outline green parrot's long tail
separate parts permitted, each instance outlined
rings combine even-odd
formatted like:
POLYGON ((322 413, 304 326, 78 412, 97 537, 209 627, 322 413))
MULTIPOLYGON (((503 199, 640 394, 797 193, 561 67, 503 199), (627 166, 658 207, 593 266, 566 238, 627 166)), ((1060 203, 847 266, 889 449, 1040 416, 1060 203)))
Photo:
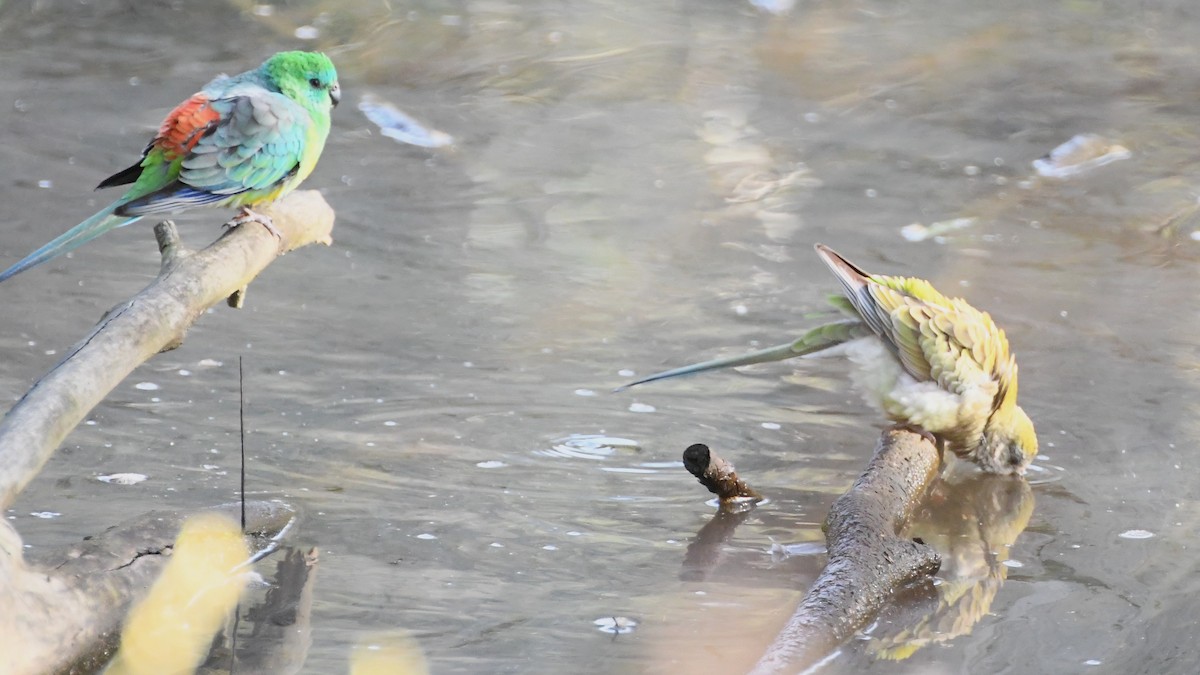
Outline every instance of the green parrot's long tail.
POLYGON ((857 319, 848 319, 827 324, 813 328, 795 341, 737 356, 711 360, 658 373, 622 386, 613 391, 621 391, 637 385, 649 382, 716 369, 741 366, 774 361, 814 354, 858 338, 872 335, 871 329, 857 319))
POLYGON ((75 249, 93 239, 113 229, 122 227, 140 219, 141 216, 130 217, 115 215, 114 211, 125 202, 120 200, 115 202, 36 250, 0 274, 0 282, 28 269, 75 249))

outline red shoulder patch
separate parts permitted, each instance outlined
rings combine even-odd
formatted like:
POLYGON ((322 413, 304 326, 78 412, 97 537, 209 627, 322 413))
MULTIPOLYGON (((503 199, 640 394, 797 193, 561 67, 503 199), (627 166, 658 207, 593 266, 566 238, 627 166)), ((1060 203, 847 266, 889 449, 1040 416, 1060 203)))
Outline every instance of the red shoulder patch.
POLYGON ((163 150, 168 162, 190 151, 200 139, 204 133, 219 121, 221 115, 210 106, 208 97, 202 93, 197 93, 179 105, 169 113, 162 123, 152 145, 163 150))

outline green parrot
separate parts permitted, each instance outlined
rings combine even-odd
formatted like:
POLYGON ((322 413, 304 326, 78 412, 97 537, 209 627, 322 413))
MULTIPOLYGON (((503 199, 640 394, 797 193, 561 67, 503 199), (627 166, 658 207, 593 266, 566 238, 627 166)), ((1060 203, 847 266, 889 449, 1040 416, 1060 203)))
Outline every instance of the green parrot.
POLYGON ((913 425, 930 432, 957 455, 994 474, 1023 474, 1037 452, 1038 443, 1032 422, 1017 402, 1017 366, 1005 335, 987 313, 976 310, 964 300, 945 297, 923 279, 868 274, 826 246, 817 243, 816 252, 843 285, 844 296, 831 297, 831 302, 850 318, 814 328, 795 341, 740 356, 709 361, 652 375, 622 387, 714 369, 766 362, 801 356, 845 355, 855 367, 853 379, 868 401, 877 406, 894 422, 913 425))
POLYGON ((147 215, 171 213, 197 206, 239 207, 240 213, 231 224, 257 221, 279 236, 269 218, 251 211, 250 207, 276 200, 296 188, 314 170, 330 129, 330 111, 341 99, 336 69, 328 57, 320 53, 290 51, 275 54, 257 68, 234 76, 220 75, 169 113, 137 163, 101 182, 98 188, 133 184, 119 199, 0 273, 0 282, 73 249, 108 231, 134 222, 147 215))

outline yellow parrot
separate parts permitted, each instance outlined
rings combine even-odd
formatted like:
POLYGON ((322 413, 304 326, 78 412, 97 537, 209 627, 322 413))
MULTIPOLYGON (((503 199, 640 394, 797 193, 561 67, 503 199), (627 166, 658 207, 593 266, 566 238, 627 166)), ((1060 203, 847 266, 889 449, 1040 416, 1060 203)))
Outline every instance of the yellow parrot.
POLYGON ((993 474, 1023 474, 1037 452, 1038 444, 1033 424, 1017 402, 1017 366, 1005 335, 988 314, 975 309, 962 299, 945 297, 924 279, 868 274, 826 246, 817 243, 816 252, 842 284, 844 295, 830 301, 851 318, 816 327, 793 342, 735 357, 713 360, 655 374, 622 387, 713 369, 767 362, 800 356, 845 355, 854 366, 853 380, 868 401, 877 406, 894 422, 917 426, 935 435, 948 449, 993 474))

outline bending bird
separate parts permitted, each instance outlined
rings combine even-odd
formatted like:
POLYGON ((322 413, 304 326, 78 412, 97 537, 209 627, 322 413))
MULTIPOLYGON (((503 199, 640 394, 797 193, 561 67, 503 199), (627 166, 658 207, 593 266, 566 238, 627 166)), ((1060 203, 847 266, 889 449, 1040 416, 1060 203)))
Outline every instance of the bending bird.
POLYGON ((708 361, 655 374, 620 388, 708 370, 774 361, 795 357, 845 355, 854 367, 853 379, 867 401, 880 408, 891 421, 923 428, 956 454, 993 474, 1023 474, 1037 452, 1038 442, 1032 421, 1017 403, 1017 365, 1005 335, 986 312, 979 311, 960 298, 946 298, 924 279, 868 274, 823 244, 816 244, 816 252, 842 284, 844 294, 830 299, 848 318, 814 328, 793 342, 737 356, 708 361))
POLYGON ((134 222, 147 215, 172 213, 198 206, 236 207, 241 211, 230 223, 236 225, 257 220, 278 236, 271 219, 252 211, 250 207, 276 200, 295 189, 313 170, 321 154, 330 128, 330 111, 341 99, 335 66, 325 54, 297 51, 279 52, 254 69, 234 76, 219 75, 167 115, 138 163, 103 180, 96 189, 132 184, 119 199, 0 273, 1 281, 72 250, 108 231, 134 222))

